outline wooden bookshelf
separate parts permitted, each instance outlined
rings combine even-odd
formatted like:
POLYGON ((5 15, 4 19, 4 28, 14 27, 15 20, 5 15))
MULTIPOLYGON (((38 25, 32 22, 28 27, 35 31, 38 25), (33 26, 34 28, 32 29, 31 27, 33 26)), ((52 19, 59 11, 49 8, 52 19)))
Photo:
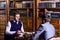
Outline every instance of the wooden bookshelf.
POLYGON ((0 37, 1 40, 5 39, 4 38, 4 33, 7 21, 7 12, 6 7, 7 9, 6 5, 7 7, 6 0, 0 0, 0 35, 1 39, 0 37), (3 39, 2 39, 2 38, 3 38, 3 39))
POLYGON ((35 0, 27 0, 27 1, 25 1, 24 0, 22 1, 22 0, 19 1, 16 1, 16 0, 6 0, 4 1, 4 0, 0 0, 0 6, 3 4, 4 8, 0 7, 0 38, 1 40, 4 40, 4 33, 5 33, 5 29, 6 29, 7 23, 9 20, 13 20, 14 18, 13 16, 14 15, 14 12, 18 11, 20 13, 21 16, 20 16, 20 19, 23 23, 24 30, 25 32, 32 32, 35 31, 35 18, 34 18, 35 17, 35 6, 33 5, 35 0), (19 8, 20 7, 20 5, 17 5, 17 7, 16 7, 16 3, 22 3, 22 5, 24 5, 25 7, 19 8), (5 12, 3 14, 1 10, 4 10, 5 12), (1 3, 1 2, 6 2, 6 4, 1 3), (28 3, 27 1, 29 1, 28 3), (24 1, 25 3, 23 3, 24 1), (29 2, 31 2, 29 3, 29 2), (12 11, 12 13, 11 12, 12 11), (26 2, 27 2, 27 3, 26 2), (19 7, 18 7, 19 6, 19 7), (14 11, 14 12, 13 12, 14 11), (5 13, 6 12, 6 13, 5 13))
MULTIPOLYGON (((60 12, 60 7, 55 5, 56 0, 55 1, 54 0, 52 1, 54 6, 50 7, 49 6, 46 6, 42 8, 39 6, 39 3, 43 2, 44 3, 43 1, 51 1, 51 0, 24 0, 22 1, 22 0, 18 1, 17 0, 6 0, 7 1, 1 0, 0 2, 6 2, 6 5, 5 4, 2 4, 6 6, 5 8, 0 8, 0 10, 5 10, 6 14, 2 14, 0 15, 0 30, 2 30, 0 32, 1 35, 4 34, 4 33, 7 23, 9 20, 13 20, 15 18, 13 16, 14 15, 14 12, 13 11, 15 11, 15 12, 18 11, 20 13, 21 16, 20 16, 21 18, 20 18, 23 23, 24 29, 26 32, 32 32, 32 31, 36 31, 38 29, 39 25, 42 23, 42 18, 39 16, 44 15, 46 11, 47 12, 48 11, 60 12), (20 4, 22 5, 22 7, 20 7, 20 4), (17 2, 18 4, 16 5, 17 2), (12 13, 10 11, 12 11, 12 13), (21 3, 19 4, 19 3, 21 3), (58 7, 56 8, 56 7, 58 7), (39 7, 38 6, 39 6, 39 7), (3 27, 3 28, 2 28, 3 27)), ((53 24, 56 30, 56 34, 57 34, 57 36, 60 36, 60 18, 51 18, 51 22, 53 24)), ((48 4, 46 3, 45 5, 48 4)), ((1 5, 1 4, 0 4, 1 5)))
MULTIPOLYGON (((33 31, 34 28, 33 28, 33 26, 32 26, 33 24, 32 24, 34 19, 32 18, 33 17, 34 11, 33 9, 34 6, 33 6, 33 1, 29 0, 28 1, 25 1, 25 0, 20 0, 20 1, 17 1, 17 0, 12 0, 12 1, 9 1, 10 4, 9 5, 11 4, 12 6, 10 6, 8 10, 11 11, 11 10, 19 11, 20 14, 21 16, 21 18, 20 18, 22 22, 23 22, 24 30, 29 32, 33 31), (11 3, 12 3, 12 4, 11 3), (25 11, 25 12, 24 11, 25 11), (24 13, 23 13, 24 12, 24 13), (28 29, 27 29, 28 28, 28 29)), ((10 18, 8 20, 12 20, 13 19, 13 16, 10 15, 9 14, 12 14, 9 12, 9 14, 8 14, 9 16, 8 17, 10 18)))
MULTIPOLYGON (((36 16, 34 15, 35 14, 35 8, 33 4, 35 3, 33 1, 28 0, 29 2, 26 1, 22 1, 22 0, 21 1, 16 1, 16 0, 6 0, 6 1, 0 1, 0 2, 6 2, 6 5, 5 4, 6 8, 0 8, 0 10, 6 10, 6 14, 0 16, 0 19, 1 21, 0 21, 0 29, 1 31, 0 31, 0 35, 2 35, 3 36, 4 35, 5 29, 7 25, 7 23, 9 20, 13 20, 14 18, 13 15, 14 15, 14 12, 13 11, 17 12, 16 11, 19 11, 20 15, 22 16, 20 18, 23 23, 24 30, 25 32, 32 32, 35 31, 35 28, 34 27, 35 27, 35 24, 34 23, 35 21, 34 21, 35 20, 34 17, 36 16), (20 5, 17 5, 17 7, 16 7, 16 3, 22 3, 25 7, 19 8, 20 7, 20 5), (9 12, 12 11, 13 13, 9 12), (23 2, 25 2, 24 4, 23 2), (30 5, 30 4, 32 4, 30 5), (2 27, 4 27, 2 28, 2 27), (27 3, 26 2, 27 2, 27 3), (29 2, 30 2, 30 3, 29 2), (32 3, 31 3, 32 2, 32 3), (18 6, 19 6, 19 7, 18 6), (34 21, 34 22, 33 21, 34 21)), ((1 40, 3 40, 2 38, 1 40)), ((4 37, 3 37, 4 38, 4 37)))
MULTIPOLYGON (((41 10, 44 10, 44 11, 42 11, 43 12, 43 14, 46 13, 47 11, 60 12, 60 7, 59 4, 57 5, 57 3, 59 3, 60 1, 59 0, 56 1, 56 0, 37 0, 37 9, 36 10, 37 10, 37 16, 38 16, 37 18, 37 20, 43 20, 41 18, 38 18, 39 17, 39 12, 41 12, 41 10), (49 7, 49 6, 47 7, 46 1, 48 3, 49 2, 50 3, 50 1, 52 1, 53 2, 53 4, 51 4, 52 5, 52 7, 49 7), (46 5, 41 7, 39 6, 39 3, 46 3, 41 5, 46 5), (53 7, 54 4, 54 7, 53 7), (42 7, 44 7, 42 8, 42 7), (39 11, 40 10, 40 11, 39 11)), ((51 18, 51 24, 53 24, 56 30, 56 36, 60 36, 60 24, 59 23, 60 23, 59 19, 60 20, 60 18, 51 18)), ((37 22, 37 25, 40 25, 41 21, 39 21, 37 22)), ((39 26, 37 26, 37 30, 39 26)))

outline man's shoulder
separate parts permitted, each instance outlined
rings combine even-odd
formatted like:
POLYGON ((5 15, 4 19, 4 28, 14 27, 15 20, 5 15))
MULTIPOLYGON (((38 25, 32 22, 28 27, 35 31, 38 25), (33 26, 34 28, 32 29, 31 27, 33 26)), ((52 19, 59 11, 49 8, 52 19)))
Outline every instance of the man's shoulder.
POLYGON ((24 22, 20 21, 18 22, 22 23, 24 22))
POLYGON ((15 20, 11 20, 9 21, 13 21, 15 20))
POLYGON ((10 20, 10 22, 13 22, 15 20, 10 20))
POLYGON ((9 20, 10 21, 7 21, 11 23, 15 21, 13 20, 9 20))

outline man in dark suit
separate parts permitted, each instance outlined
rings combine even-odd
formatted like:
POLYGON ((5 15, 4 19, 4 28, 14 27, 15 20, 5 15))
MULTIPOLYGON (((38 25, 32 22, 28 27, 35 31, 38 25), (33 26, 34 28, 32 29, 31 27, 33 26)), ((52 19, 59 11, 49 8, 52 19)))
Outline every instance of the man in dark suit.
POLYGON ((6 39, 6 40, 10 40, 13 39, 13 35, 15 34, 18 29, 20 33, 21 32, 24 32, 23 26, 23 22, 20 21, 20 14, 16 13, 15 12, 14 19, 15 20, 12 20, 8 21, 8 24, 6 28, 5 34, 9 36, 6 37, 5 35, 6 39), (9 39, 9 37, 10 37, 10 38, 9 39))

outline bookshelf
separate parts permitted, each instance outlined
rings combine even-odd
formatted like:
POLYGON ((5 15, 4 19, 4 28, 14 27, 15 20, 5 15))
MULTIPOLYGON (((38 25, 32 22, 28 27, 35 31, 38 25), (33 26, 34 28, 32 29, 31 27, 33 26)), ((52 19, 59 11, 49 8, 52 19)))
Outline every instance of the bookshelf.
MULTIPOLYGON (((52 15, 51 22, 54 26, 56 30, 56 36, 60 36, 60 26, 59 22, 60 24, 60 19, 58 15, 60 15, 60 4, 59 6, 60 2, 59 0, 37 0, 37 10, 36 8, 37 12, 37 20, 42 20, 40 16, 42 15, 40 14, 46 14, 44 13, 48 11, 52 11, 54 12, 50 15, 52 15)), ((37 21, 37 25, 40 25, 41 22, 39 21, 37 21), (39 22, 39 23, 38 24, 38 22, 39 22)), ((38 26, 37 27, 38 29, 38 26)))
MULTIPOLYGON (((13 20, 14 19, 13 14, 14 16, 14 12, 20 13, 21 17, 20 15, 20 19, 23 23, 24 29, 27 33, 28 32, 36 31, 41 23, 42 23, 42 20, 41 15, 44 15, 46 13, 44 12, 51 11, 56 12, 60 12, 60 1, 59 0, 55 1, 57 0, 0 0, 0 31, 1 29, 0 34, 3 35, 4 33, 4 31, 6 27, 5 27, 7 23, 9 20, 13 20), (3 20, 2 21, 2 19, 3 19, 3 20), (2 27, 3 27, 3 28, 2 29, 2 27)), ((51 22, 54 26, 55 27, 57 36, 60 36, 60 32, 59 34, 60 30, 60 18, 53 18, 52 16, 51 21, 51 22)), ((53 13, 53 15, 54 15, 54 14, 53 13)))
MULTIPOLYGON (((28 32, 36 31, 41 23, 42 23, 42 20, 41 15, 44 15, 46 13, 44 12, 51 11, 56 12, 60 12, 60 0, 0 0, 0 38, 2 34, 3 36, 4 34, 4 32, 6 27, 5 27, 7 23, 9 20, 13 20, 14 19, 13 14, 14 16, 14 12, 20 13, 21 17, 20 15, 20 19, 23 23, 24 29, 27 33, 28 32)), ((55 14, 52 14, 53 16, 51 19, 51 22, 54 26, 55 27, 57 36, 60 36, 60 18, 58 17, 59 18, 54 17, 55 14)), ((60 16, 60 13, 59 14, 60 16)), ((58 14, 57 13, 57 15, 58 15, 58 14)))
POLYGON ((0 39, 3 40, 4 39, 4 35, 3 37, 5 28, 7 21, 7 12, 6 7, 7 9, 6 5, 7 7, 6 0, 0 0, 0 36, 1 38, 0 39))
POLYGON ((33 29, 33 19, 34 21, 33 17, 34 11, 33 6, 34 8, 33 3, 34 5, 33 0, 10 0, 9 2, 8 0, 9 4, 8 11, 9 9, 8 14, 9 19, 7 20, 13 20, 14 18, 13 19, 14 12, 16 12, 20 14, 20 19, 23 23, 24 27, 24 30, 29 32, 33 31, 34 27, 33 29))
POLYGON ((35 5, 33 5, 35 0, 0 0, 0 37, 2 37, 1 40, 5 39, 4 38, 4 34, 7 23, 9 20, 13 20, 14 19, 13 14, 14 16, 14 12, 20 13, 20 19, 23 23, 24 30, 27 32, 30 32, 35 31, 35 5))

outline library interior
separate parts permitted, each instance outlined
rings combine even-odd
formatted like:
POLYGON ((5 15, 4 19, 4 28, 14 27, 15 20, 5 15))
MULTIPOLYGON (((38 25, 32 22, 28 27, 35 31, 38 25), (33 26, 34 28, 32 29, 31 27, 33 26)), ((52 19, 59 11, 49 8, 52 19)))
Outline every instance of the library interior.
MULTIPOLYGON (((42 39, 46 40, 50 39, 48 40, 60 40, 60 0, 0 0, 0 40, 5 40, 7 36, 5 35, 9 34, 10 36, 9 32, 10 34, 10 30, 11 32, 11 35, 16 28, 17 29, 19 30, 16 30, 16 32, 17 34, 14 33, 14 37, 11 37, 14 39, 9 38, 12 40, 42 40, 42 39), (20 20, 20 22, 16 24, 14 19, 14 18, 18 19, 20 16, 19 22, 20 20), (40 38, 41 36, 40 35, 44 35, 42 34, 46 34, 42 37, 44 38, 40 38), (38 33, 42 33, 39 35, 39 37, 35 34, 40 34, 38 33), (43 28, 44 26, 44 28, 41 29, 41 24, 43 28), (13 30, 12 32, 11 29, 9 27, 11 26, 12 30, 13 30), (20 27, 15 28, 15 26, 18 26, 20 27), (48 19, 49 21, 49 22, 47 25, 47 23, 48 19), (24 32, 20 32, 23 30, 24 30, 24 32), (13 22, 10 20, 14 20, 13 22), (51 14, 49 15, 48 17, 48 14, 51 14), (50 15, 50 21, 49 18, 50 15), (8 24, 9 22, 10 24, 10 25, 8 24), (14 26, 11 25, 16 25, 14 26), (54 37, 49 37, 52 36, 54 37), (15 14, 16 13, 18 14, 15 14), (51 27, 52 26, 54 27, 51 27)), ((8 37, 7 40, 9 39, 8 37)))

